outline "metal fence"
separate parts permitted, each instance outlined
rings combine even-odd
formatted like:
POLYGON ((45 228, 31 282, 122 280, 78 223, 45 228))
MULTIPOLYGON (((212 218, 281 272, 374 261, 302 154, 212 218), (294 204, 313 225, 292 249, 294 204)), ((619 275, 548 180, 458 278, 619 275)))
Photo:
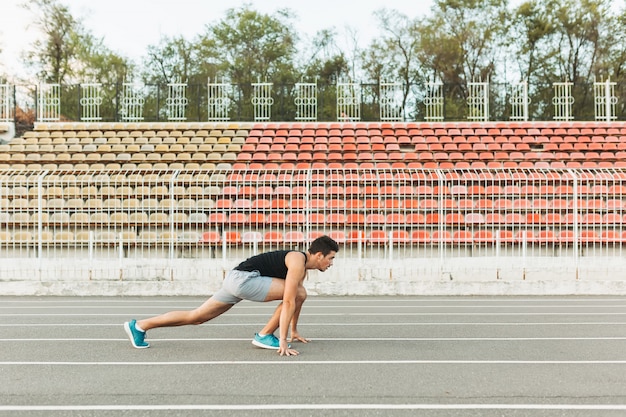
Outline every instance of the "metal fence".
POLYGON ((390 80, 386 82, 337 84, 313 83, 278 84, 272 82, 241 85, 210 81, 206 83, 179 83, 158 85, 100 84, 97 96, 92 95, 81 85, 55 84, 4 86, 13 91, 13 96, 4 98, 3 106, 10 102, 9 112, 15 117, 15 107, 29 108, 36 107, 38 122, 65 120, 101 120, 107 122, 132 121, 223 121, 234 120, 243 121, 266 120, 365 121, 414 120, 418 121, 503 120, 625 120, 626 107, 620 105, 626 96, 623 84, 608 83, 562 83, 534 85, 501 83, 444 84, 439 82, 406 85, 390 80), (270 87, 259 91, 259 84, 266 84, 270 87))
POLYGON ((0 173, 0 256, 4 259, 2 268, 32 267, 31 263, 47 259, 88 262, 103 259, 123 269, 124 262, 130 259, 167 259, 171 260, 208 259, 227 261, 266 250, 287 247, 305 250, 308 242, 321 234, 331 234, 343 247, 338 257, 390 261, 410 258, 430 260, 444 264, 462 259, 500 259, 522 265, 539 258, 575 264, 591 259, 626 256, 625 204, 626 200, 626 171, 614 169, 596 170, 380 170, 327 170, 275 171, 25 172, 7 171, 0 173))

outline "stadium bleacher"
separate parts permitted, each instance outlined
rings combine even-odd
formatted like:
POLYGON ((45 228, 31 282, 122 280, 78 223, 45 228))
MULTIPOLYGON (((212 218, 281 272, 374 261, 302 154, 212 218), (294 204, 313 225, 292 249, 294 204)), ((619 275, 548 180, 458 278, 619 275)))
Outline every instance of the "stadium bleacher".
POLYGON ((440 256, 431 251, 444 246, 472 256, 533 251, 536 256, 551 256, 564 250, 586 253, 619 249, 626 241, 626 171, 626 124, 621 122, 353 123, 72 123, 38 123, 33 131, 0 146, 0 249, 6 257, 32 256, 32 251, 55 251, 53 256, 64 256, 82 249, 101 250, 112 256, 128 257, 132 251, 155 257, 158 250, 170 257, 201 256, 216 258, 235 248, 303 247, 321 232, 331 234, 351 253, 370 250, 369 255, 389 259, 400 249, 408 256, 440 256))

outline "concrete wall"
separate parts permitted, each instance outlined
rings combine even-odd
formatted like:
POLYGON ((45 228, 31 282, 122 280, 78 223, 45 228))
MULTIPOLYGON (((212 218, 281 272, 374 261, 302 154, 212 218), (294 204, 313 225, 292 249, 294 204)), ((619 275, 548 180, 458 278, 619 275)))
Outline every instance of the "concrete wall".
MULTIPOLYGON (((626 296, 626 259, 612 257, 583 259, 577 266, 570 258, 528 258, 522 263, 519 258, 458 257, 447 259, 444 264, 437 259, 401 259, 392 262, 378 259, 368 261, 346 258, 340 259, 328 272, 310 271, 305 285, 310 294, 321 295, 561 295, 573 294, 584 295, 609 294, 626 296)), ((144 296, 163 295, 179 295, 208 296, 218 289, 224 276, 237 262, 212 259, 177 259, 169 261, 161 259, 124 260, 28 259, 3 259, 0 268, 0 295, 144 296)))

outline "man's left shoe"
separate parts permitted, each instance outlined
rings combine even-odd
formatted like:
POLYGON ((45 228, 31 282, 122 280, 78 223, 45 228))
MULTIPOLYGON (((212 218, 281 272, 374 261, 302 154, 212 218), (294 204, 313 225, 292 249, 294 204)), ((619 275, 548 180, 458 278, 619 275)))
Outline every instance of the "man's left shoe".
POLYGON ((136 320, 133 319, 129 322, 124 322, 124 328, 134 348, 148 348, 150 345, 146 342, 144 340, 146 333, 139 331, 136 327, 136 320))
MULTIPOLYGON (((278 350, 280 346, 279 339, 273 334, 261 336, 256 332, 254 339, 252 340, 252 344, 256 346, 261 348, 274 350, 278 350)), ((288 348, 292 348, 290 344, 288 344, 288 348)))

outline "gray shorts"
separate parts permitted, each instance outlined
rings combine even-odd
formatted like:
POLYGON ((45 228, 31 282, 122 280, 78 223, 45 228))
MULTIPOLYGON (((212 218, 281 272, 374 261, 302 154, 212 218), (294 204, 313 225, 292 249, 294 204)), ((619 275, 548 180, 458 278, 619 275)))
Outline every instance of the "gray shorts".
POLYGON ((235 304, 243 300, 262 302, 266 299, 268 293, 272 282, 272 278, 259 275, 259 271, 248 272, 248 271, 231 270, 224 279, 221 289, 216 292, 212 297, 218 301, 229 304, 235 304))

